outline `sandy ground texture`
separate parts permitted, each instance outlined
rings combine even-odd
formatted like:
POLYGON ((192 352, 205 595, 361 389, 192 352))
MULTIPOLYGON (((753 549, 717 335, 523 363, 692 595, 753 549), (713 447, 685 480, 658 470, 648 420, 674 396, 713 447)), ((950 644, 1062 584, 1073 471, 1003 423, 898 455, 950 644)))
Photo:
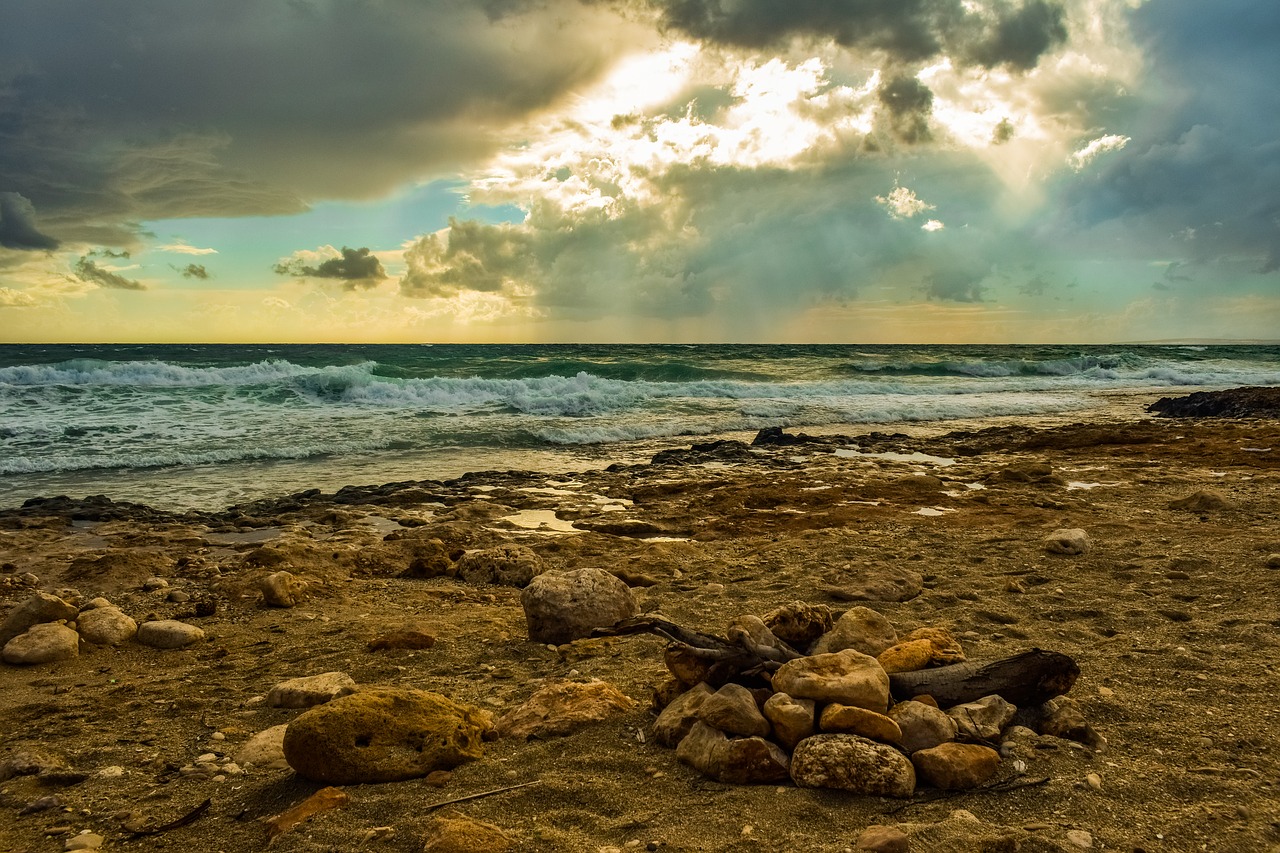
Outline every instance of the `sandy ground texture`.
POLYGON ((302 712, 267 705, 265 694, 286 679, 340 670, 359 684, 424 688, 502 715, 556 680, 608 682, 637 703, 561 737, 500 739, 446 777, 344 787, 345 801, 273 839, 277 851, 494 850, 504 842, 478 836, 451 848, 440 827, 465 818, 497 826, 515 851, 850 851, 868 825, 898 826, 916 851, 1280 851, 1280 595, 1280 424, 1264 420, 1140 420, 1129 422, 1035 429, 1005 428, 922 438, 880 434, 758 446, 722 442, 662 453, 652 463, 566 477, 505 473, 304 495, 216 514, 172 515, 105 501, 48 501, 0 514, 0 615, 43 589, 84 603, 102 595, 138 621, 177 618, 202 628, 206 639, 181 650, 83 645, 74 659, 0 671, 0 851, 52 851, 102 841, 102 850, 260 851, 268 848, 268 820, 323 788, 282 767, 226 768, 249 738, 302 712), (648 635, 580 640, 557 647, 529 641, 518 588, 405 571, 435 552, 431 539, 454 555, 511 544, 529 548, 546 569, 603 568, 629 581, 642 609, 702 631, 720 634, 731 619, 797 601, 875 608, 902 633, 923 625, 948 628, 972 660, 997 659, 1038 646, 1071 655, 1083 671, 1071 693, 1108 745, 1098 753, 1066 739, 1038 737, 1017 766, 1007 759, 990 789, 944 793, 922 785, 909 801, 777 785, 736 786, 705 779, 652 740, 650 698, 665 675, 662 639, 648 635), (923 588, 906 601, 846 601, 860 582, 916 575, 923 588), (268 607, 257 590, 261 578, 283 568, 307 583, 296 607, 268 607), (1043 539, 1059 528, 1083 528, 1093 543, 1084 556, 1047 554, 1043 539), (409 626, 434 636, 431 648, 370 650, 370 640, 409 626), (438 808, 441 802, 504 788, 508 790, 438 808), (206 802, 189 824, 164 829, 206 802))

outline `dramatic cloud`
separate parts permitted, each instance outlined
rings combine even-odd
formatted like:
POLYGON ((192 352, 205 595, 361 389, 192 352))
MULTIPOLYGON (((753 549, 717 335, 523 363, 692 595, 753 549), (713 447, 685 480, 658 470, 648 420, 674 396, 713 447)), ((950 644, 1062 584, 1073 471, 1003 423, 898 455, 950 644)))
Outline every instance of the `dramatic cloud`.
POLYGON ((144 286, 138 281, 127 278, 119 273, 102 268, 87 256, 80 258, 74 267, 75 275, 79 280, 97 285, 104 288, 124 290, 145 290, 144 286))
POLYGON ((24 291, 21 291, 6 287, 0 287, 0 308, 22 308, 35 306, 39 302, 33 297, 24 291))
POLYGON ((162 245, 154 247, 155 251, 199 256, 211 254, 217 254, 217 250, 212 248, 205 248, 195 247, 180 241, 174 243, 162 245))
MULTIPOLYGON (((497 131, 591 79, 626 46, 643 46, 644 32, 604 7, 583 7, 573 0, 552 0, 534 5, 424 0, 395 0, 374 4, 343 0, 299 0, 289 3, 172 1, 157 15, 151 2, 128 0, 108 5, 62 0, 0 6, 0 186, 29 200, 40 211, 45 233, 66 241, 126 246, 135 240, 133 222, 165 218, 282 214, 301 210, 314 198, 373 198, 408 180, 455 168, 494 148, 497 131)), ((6 223, 3 244, 45 249, 57 244, 49 237, 6 223)))
POLYGON ((371 253, 370 248, 353 249, 345 246, 339 251, 327 246, 321 252, 331 255, 318 263, 298 256, 277 264, 272 268, 276 274, 343 281, 349 288, 373 286, 388 276, 379 258, 371 253))
POLYGON ((15 192, 0 192, 0 246, 11 249, 28 250, 51 250, 57 248, 59 244, 57 240, 40 232, 35 224, 35 208, 28 199, 15 192))

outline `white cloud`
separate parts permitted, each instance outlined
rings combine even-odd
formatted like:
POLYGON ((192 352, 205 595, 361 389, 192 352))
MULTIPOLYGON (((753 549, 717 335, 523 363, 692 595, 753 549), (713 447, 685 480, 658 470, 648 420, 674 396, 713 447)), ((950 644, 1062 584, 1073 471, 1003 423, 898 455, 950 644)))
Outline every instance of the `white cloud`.
POLYGON ((942 230, 945 228, 945 224, 936 219, 930 219, 921 226, 921 229, 927 232, 934 232, 942 230))
POLYGON ((156 251, 188 255, 200 256, 204 255, 217 254, 218 250, 211 248, 202 248, 192 246, 181 240, 168 244, 154 247, 156 251))
POLYGON ((911 189, 901 186, 897 186, 886 196, 876 196, 875 201, 886 208, 891 218, 897 220, 913 218, 926 211, 936 209, 935 205, 930 204, 920 199, 911 189))
POLYGON ((1115 135, 1106 135, 1092 140, 1084 146, 1072 153, 1068 160, 1075 172, 1081 171, 1103 153, 1122 150, 1131 140, 1129 136, 1115 135))

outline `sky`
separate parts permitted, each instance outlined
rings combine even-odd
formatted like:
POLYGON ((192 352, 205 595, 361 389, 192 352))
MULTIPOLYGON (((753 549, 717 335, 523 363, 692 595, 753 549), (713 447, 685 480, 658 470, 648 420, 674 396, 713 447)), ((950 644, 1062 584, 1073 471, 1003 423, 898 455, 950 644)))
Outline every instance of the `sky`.
POLYGON ((1280 33, 1280 4, 1268 0, 501 0, 18 0, 0 5, 0 342, 664 342, 1073 343, 1280 339, 1280 33))

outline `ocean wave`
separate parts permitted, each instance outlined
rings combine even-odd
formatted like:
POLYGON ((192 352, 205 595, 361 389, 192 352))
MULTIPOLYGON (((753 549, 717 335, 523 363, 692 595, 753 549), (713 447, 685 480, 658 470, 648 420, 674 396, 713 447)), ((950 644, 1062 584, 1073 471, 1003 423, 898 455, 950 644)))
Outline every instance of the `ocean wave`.
POLYGON ((329 377, 336 384, 350 381, 359 376, 372 376, 378 363, 370 361, 352 365, 316 367, 301 366, 285 360, 269 360, 249 364, 219 367, 192 367, 160 361, 135 361, 115 362, 90 359, 75 359, 52 364, 18 365, 0 368, 0 385, 19 386, 98 386, 146 388, 161 387, 237 386, 269 384, 302 377, 315 379, 329 377))

